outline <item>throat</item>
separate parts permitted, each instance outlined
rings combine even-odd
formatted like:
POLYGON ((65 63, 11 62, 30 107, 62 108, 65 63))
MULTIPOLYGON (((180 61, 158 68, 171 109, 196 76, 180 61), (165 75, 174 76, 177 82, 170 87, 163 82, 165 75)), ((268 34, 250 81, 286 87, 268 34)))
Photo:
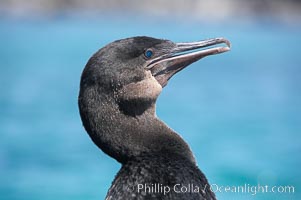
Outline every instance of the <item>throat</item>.
POLYGON ((155 103, 145 101, 144 103, 132 102, 117 102, 113 97, 107 96, 99 96, 95 99, 95 92, 92 96, 87 90, 83 93, 80 93, 79 102, 79 108, 84 127, 95 144, 107 154, 121 163, 125 163, 142 155, 158 155, 171 156, 175 155, 183 157, 195 163, 195 161, 189 147, 183 139, 178 134, 173 131, 164 123, 155 116, 155 103), (92 98, 85 98, 87 97, 94 97, 92 98))
POLYGON ((122 100, 118 102, 119 110, 126 116, 134 117, 138 117, 146 113, 151 117, 153 116, 155 112, 154 105, 155 105, 154 102, 153 102, 149 100, 122 100))

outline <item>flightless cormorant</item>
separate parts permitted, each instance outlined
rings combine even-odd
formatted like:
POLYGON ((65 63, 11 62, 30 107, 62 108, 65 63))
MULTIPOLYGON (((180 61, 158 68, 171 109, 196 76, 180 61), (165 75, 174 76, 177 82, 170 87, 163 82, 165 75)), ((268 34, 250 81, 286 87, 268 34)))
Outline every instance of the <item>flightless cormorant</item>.
POLYGON ((175 43, 171 41, 142 36, 124 39, 113 42, 102 48, 91 57, 85 67, 81 76, 80 89, 78 101, 81 119, 86 130, 93 141, 101 150, 121 163, 122 167, 116 176, 105 198, 109 200, 154 199, 186 200, 199 199, 215 199, 214 193, 210 191, 208 182, 205 176, 198 168, 192 152, 185 141, 156 116, 155 107, 157 98, 172 76, 190 64, 206 56, 225 52, 230 50, 230 44, 228 40, 221 38, 217 38, 188 43, 175 43))

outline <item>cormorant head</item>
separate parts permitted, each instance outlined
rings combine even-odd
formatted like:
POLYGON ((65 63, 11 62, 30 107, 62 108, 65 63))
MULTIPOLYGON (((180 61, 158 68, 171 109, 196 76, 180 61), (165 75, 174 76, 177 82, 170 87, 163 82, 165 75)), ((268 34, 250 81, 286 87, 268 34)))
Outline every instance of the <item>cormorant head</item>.
POLYGON ((155 102, 163 87, 167 85, 169 79, 176 73, 192 63, 206 56, 221 53, 230 50, 230 43, 225 39, 219 38, 204 40, 199 42, 185 43, 175 43, 171 41, 147 37, 135 37, 114 41, 101 49, 92 56, 86 66, 82 75, 81 83, 81 87, 96 86, 101 93, 111 94, 127 112, 127 109, 132 109, 132 105, 145 105, 140 102, 149 103, 155 102), (220 46, 215 46, 219 44, 224 44, 220 46))
POLYGON ((195 162, 192 154, 187 144, 176 134, 172 131, 163 123, 155 117, 155 102, 162 89, 173 75, 190 64, 206 56, 220 53, 228 51, 230 49, 228 40, 220 38, 205 40, 199 42, 187 43, 174 43, 168 40, 164 40, 147 37, 134 37, 113 42, 102 48, 91 57, 86 66, 82 74, 80 86, 79 101, 79 109, 83 124, 95 144, 108 154, 120 162, 124 163, 131 158, 144 153, 151 153, 169 155, 179 155, 186 158, 191 161, 195 162))

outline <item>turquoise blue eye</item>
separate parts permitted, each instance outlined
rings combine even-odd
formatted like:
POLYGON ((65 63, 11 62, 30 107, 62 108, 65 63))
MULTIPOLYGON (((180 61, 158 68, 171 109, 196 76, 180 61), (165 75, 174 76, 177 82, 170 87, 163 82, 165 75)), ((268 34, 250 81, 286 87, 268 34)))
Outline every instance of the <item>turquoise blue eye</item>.
POLYGON ((151 58, 153 54, 153 51, 151 50, 146 50, 144 54, 146 58, 151 58))

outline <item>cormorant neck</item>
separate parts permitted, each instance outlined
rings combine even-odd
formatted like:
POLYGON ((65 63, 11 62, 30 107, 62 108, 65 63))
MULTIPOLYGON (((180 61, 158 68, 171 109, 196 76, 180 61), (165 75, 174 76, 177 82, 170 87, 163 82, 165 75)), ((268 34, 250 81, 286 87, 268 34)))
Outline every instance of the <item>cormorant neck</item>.
POLYGON ((90 86, 80 90, 79 99, 79 108, 84 127, 96 145, 106 153, 120 162, 124 163, 140 155, 150 154, 155 155, 166 155, 171 157, 174 155, 183 157, 192 162, 195 163, 193 155, 188 145, 178 134, 173 131, 164 123, 156 117, 155 110, 155 101, 150 101, 122 102, 118 101, 114 95, 107 94, 94 87, 96 86, 90 86))

